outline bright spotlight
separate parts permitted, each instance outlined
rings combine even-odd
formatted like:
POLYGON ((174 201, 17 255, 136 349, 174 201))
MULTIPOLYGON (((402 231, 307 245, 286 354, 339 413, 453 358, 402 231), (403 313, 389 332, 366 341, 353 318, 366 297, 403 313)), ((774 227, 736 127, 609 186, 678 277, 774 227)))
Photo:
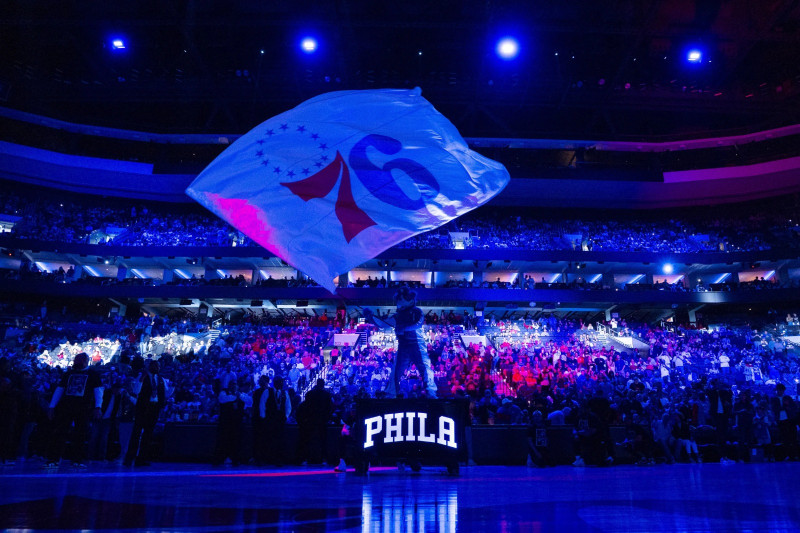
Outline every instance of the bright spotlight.
POLYGON ((312 37, 304 37, 301 41, 300 46, 302 51, 307 54, 311 54, 317 51, 318 43, 316 39, 312 37))
POLYGON ((112 45, 112 49, 117 50, 121 50, 126 48, 125 44, 123 40, 119 38, 114 38, 111 43, 112 45))
POLYGON ((687 54, 687 61, 691 63, 702 63, 702 52, 697 49, 691 49, 687 54))
POLYGON ((519 44, 516 39, 509 37, 504 37, 497 42, 496 49, 496 53, 501 59, 508 60, 514 59, 519 54, 519 44))
POLYGON ((662 272, 667 275, 671 274, 674 272, 674 268, 672 264, 668 263, 665 263, 662 267, 662 272))

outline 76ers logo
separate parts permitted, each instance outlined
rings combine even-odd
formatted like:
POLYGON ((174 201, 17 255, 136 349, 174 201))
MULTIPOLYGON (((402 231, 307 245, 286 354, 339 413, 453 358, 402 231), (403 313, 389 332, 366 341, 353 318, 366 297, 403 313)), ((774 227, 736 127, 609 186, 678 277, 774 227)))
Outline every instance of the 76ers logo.
MULTIPOLYGON (((380 167, 368 159, 367 150, 372 148, 385 155, 395 155, 403 148, 400 141, 384 135, 369 134, 354 144, 347 159, 337 150, 332 160, 325 155, 318 156, 313 165, 319 169, 312 174, 307 167, 298 172, 306 177, 298 181, 283 181, 279 183, 304 201, 326 197, 339 184, 335 213, 342 227, 344 237, 348 243, 360 233, 376 223, 368 214, 357 205, 352 193, 351 172, 372 195, 382 202, 403 210, 416 211, 425 207, 428 200, 435 198, 440 190, 440 185, 430 171, 418 162, 405 158, 394 158, 380 167), (406 174, 419 190, 420 198, 411 198, 401 188, 392 175, 392 171, 400 171, 406 174)), ((293 177, 299 173, 292 171, 284 173, 276 166, 274 172, 280 176, 293 177)), ((318 142, 318 148, 324 151, 328 146, 318 142)), ((306 129, 301 126, 296 130, 304 134, 306 129)), ((312 133, 311 138, 317 142, 319 136, 312 133)))

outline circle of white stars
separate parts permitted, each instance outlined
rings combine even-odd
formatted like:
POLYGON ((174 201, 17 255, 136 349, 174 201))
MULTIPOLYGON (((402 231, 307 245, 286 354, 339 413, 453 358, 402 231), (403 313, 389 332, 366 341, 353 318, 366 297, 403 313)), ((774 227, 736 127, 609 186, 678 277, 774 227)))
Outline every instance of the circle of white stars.
POLYGON ((295 124, 288 122, 283 122, 275 125, 271 125, 265 129, 263 134, 256 142, 255 157, 259 159, 260 163, 273 178, 284 178, 293 179, 297 177, 306 177, 317 172, 331 162, 330 147, 321 139, 320 135, 302 124, 295 124), (309 147, 313 151, 310 158, 297 168, 282 168, 270 160, 264 147, 272 140, 285 135, 290 135, 297 138, 298 142, 311 143, 309 147))

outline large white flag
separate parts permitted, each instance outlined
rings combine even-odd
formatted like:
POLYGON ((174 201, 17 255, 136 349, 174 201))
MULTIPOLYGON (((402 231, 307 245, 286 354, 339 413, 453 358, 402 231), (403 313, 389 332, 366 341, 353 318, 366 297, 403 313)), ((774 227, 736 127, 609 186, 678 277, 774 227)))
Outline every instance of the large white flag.
POLYGON ((505 167, 470 150, 456 128, 415 90, 374 90, 330 92, 311 99, 255 127, 218 156, 187 189, 187 194, 267 249, 333 292, 333 279, 408 238, 440 226, 488 201, 508 184, 509 175, 505 167))

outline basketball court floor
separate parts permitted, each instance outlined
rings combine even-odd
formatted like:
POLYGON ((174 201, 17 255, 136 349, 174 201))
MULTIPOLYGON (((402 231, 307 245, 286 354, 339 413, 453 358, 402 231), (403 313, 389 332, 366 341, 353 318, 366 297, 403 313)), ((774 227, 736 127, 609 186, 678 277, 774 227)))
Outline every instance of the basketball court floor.
POLYGON ((365 476, 336 472, 324 467, 289 467, 268 469, 211 467, 182 464, 155 464, 140 470, 99 464, 80 470, 68 466, 46 471, 37 463, 22 463, 0 469, 0 531, 110 531, 193 532, 259 531, 272 532, 339 531, 366 532, 620 532, 788 532, 800 531, 800 463, 719 464, 594 468, 557 467, 549 469, 486 466, 462 467, 458 477, 448 477, 442 468, 425 467, 419 474, 390 467, 374 468, 365 476))

